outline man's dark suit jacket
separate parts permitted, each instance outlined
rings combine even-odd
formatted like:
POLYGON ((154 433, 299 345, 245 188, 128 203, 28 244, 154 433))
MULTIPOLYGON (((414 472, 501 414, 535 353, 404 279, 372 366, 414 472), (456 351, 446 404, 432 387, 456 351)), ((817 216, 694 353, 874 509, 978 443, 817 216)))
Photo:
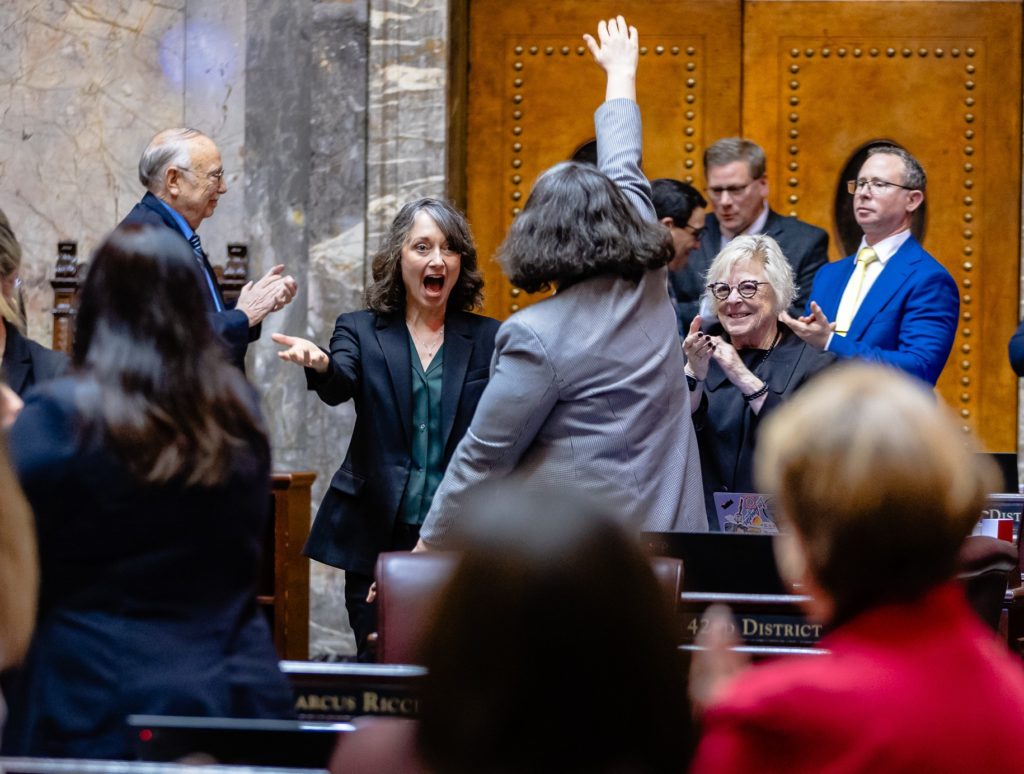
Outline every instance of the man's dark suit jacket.
MULTIPOLYGON (((214 311, 216 307, 213 298, 206 292, 211 326, 227 347, 231 361, 244 371, 244 361, 248 343, 259 338, 261 326, 249 326, 247 316, 240 310, 228 309, 220 292, 215 274, 204 253, 201 269, 212 279, 211 283, 203 282, 204 288, 209 284, 214 288, 223 311, 219 312, 214 311)), ((147 192, 143 198, 118 225, 145 224, 166 227, 185 238, 177 223, 160 201, 151 193, 147 192)))
MULTIPOLYGON (((770 209, 763 234, 774 238, 789 261, 797 287, 797 293, 789 312, 794 315, 803 315, 817 269, 828 262, 828 235, 824 230, 789 216, 783 216, 770 209)), ((694 316, 699 313, 700 299, 705 289, 705 275, 718 252, 721 240, 721 229, 714 214, 709 213, 706 218, 705 229, 700 248, 692 253, 686 266, 669 275, 675 292, 677 313, 682 331, 688 330, 694 316)))
MULTIPOLYGON (((353 399, 356 411, 356 423, 345 460, 333 477, 313 523, 304 553, 317 561, 372 577, 378 553, 390 549, 398 511, 408 479, 411 463, 412 401, 412 372, 409 336, 403 314, 383 318, 368 310, 339 315, 331 341, 329 369, 324 376, 306 368, 308 388, 315 389, 322 400, 332 406, 353 399)), ((488 381, 498 321, 466 312, 448 312, 445 322, 441 408, 445 468, 470 423, 481 394, 488 381)))
POLYGON ((23 336, 15 326, 3 319, 2 323, 6 330, 6 342, 0 374, 14 392, 20 396, 24 396, 28 389, 39 383, 61 376, 67 371, 69 363, 67 356, 63 353, 51 350, 23 336))

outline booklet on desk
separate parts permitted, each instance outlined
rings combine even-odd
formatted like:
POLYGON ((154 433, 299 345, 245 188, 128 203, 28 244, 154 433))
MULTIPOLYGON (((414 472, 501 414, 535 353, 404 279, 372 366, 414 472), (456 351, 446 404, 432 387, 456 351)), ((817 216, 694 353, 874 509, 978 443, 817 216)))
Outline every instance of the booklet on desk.
POLYGON ((772 511, 771 496, 755 493, 714 492, 713 495, 717 518, 723 532, 753 534, 778 534, 778 529, 772 511))

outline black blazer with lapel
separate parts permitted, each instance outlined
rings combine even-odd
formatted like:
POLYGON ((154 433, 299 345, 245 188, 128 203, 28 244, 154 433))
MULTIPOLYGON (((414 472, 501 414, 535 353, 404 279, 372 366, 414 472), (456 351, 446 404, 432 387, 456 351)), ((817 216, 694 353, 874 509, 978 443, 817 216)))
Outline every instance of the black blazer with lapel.
MULTIPOLYGON (((777 241, 783 253, 789 261, 798 290, 789 312, 795 316, 803 315, 817 270, 828 261, 828 235, 824 230, 792 217, 781 215, 770 209, 763 233, 777 241)), ((718 252, 721 239, 721 229, 713 213, 706 216, 705 231, 700 248, 692 253, 686 266, 670 274, 670 281, 675 289, 677 314, 682 332, 688 330, 692 320, 699 312, 700 298, 704 291, 706 273, 718 252)))
MULTIPOLYGON (((752 361, 745 350, 740 350, 740 356, 748 367, 758 374, 769 388, 759 413, 755 414, 716 361, 711 360, 700 405, 692 417, 697 436, 708 517, 713 530, 720 530, 713 498, 713 492, 754 493, 753 464, 758 430, 765 417, 823 369, 835 362, 836 356, 805 343, 783 324, 778 323, 779 341, 767 357, 757 354, 752 361)), ((719 322, 714 321, 701 327, 708 334, 730 340, 719 322)))
MULTIPOLYGON (((411 465, 412 379, 408 334, 403 314, 383 318, 368 310, 339 315, 331 341, 328 374, 320 375, 306 368, 307 385, 331 406, 352 399, 355 405, 356 423, 345 460, 333 477, 313 523, 304 553, 317 561, 366 575, 372 575, 378 553, 391 549, 394 526, 411 465)), ((488 380, 498 321, 466 312, 448 312, 445 323, 441 409, 445 467, 469 425, 479 399, 488 380)))
MULTIPOLYGON (((209 317, 213 329, 226 345, 233 363, 244 370, 244 362, 248 343, 259 338, 261 326, 249 326, 247 316, 240 310, 228 309, 220 292, 215 273, 204 252, 202 270, 208 274, 212 280, 212 285, 224 310, 216 313, 214 302, 209 293, 204 293, 210 310, 209 317)), ((151 193, 147 192, 122 221, 119 226, 130 224, 145 224, 166 227, 185 238, 177 223, 158 199, 151 193)), ((203 285, 205 290, 208 284, 204 280, 203 285)))
POLYGON ((23 336, 15 326, 3 319, 6 335, 6 341, 0 374, 15 393, 22 396, 35 385, 62 375, 68 370, 69 360, 63 352, 51 350, 23 336))

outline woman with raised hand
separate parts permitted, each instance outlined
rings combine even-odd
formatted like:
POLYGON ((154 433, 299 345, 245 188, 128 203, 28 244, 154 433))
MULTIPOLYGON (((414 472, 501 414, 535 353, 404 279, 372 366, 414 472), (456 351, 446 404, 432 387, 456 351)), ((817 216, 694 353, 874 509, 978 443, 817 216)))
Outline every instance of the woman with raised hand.
POLYGON ((96 251, 81 293, 71 375, 42 385, 30 393, 10 433, 11 459, 35 515, 41 582, 36 631, 27 657, 8 698, 10 712, 3 742, 4 754, 43 757, 130 758, 135 749, 125 718, 131 714, 278 718, 292 715, 293 693, 280 671, 265 617, 256 604, 256 593, 270 508, 270 450, 253 389, 225 359, 205 313, 200 275, 188 244, 166 230, 135 226, 114 231, 96 251))
POLYGON ((530 292, 554 286, 558 292, 506 319, 496 338, 494 370, 467 434, 457 450, 421 532, 422 548, 441 546, 463 509, 465 492, 476 482, 518 473, 527 485, 574 485, 604 499, 632 529, 707 531, 697 447, 688 404, 679 391, 685 379, 673 307, 666 293, 666 265, 674 253, 668 231, 656 220, 648 182, 639 169, 641 153, 640 111, 634 98, 639 36, 621 16, 598 24, 598 40, 584 35, 593 56, 607 74, 606 100, 595 115, 599 170, 574 161, 559 164, 540 175, 521 214, 515 219, 498 257, 512 283, 530 292))
POLYGON ((313 559, 345 570, 345 601, 360 660, 371 660, 366 637, 376 630, 376 607, 368 598, 379 552, 411 549, 418 540, 420 527, 453 452, 466 430, 487 381, 498 321, 469 312, 480 303, 483 282, 478 270, 476 250, 468 224, 460 211, 438 199, 423 198, 407 203, 395 217, 372 264, 373 281, 366 290, 367 309, 338 316, 328 352, 306 339, 275 334, 274 341, 286 347, 278 357, 305 367, 308 387, 330 406, 353 399, 357 421, 345 459, 333 477, 313 524, 304 552, 313 559))

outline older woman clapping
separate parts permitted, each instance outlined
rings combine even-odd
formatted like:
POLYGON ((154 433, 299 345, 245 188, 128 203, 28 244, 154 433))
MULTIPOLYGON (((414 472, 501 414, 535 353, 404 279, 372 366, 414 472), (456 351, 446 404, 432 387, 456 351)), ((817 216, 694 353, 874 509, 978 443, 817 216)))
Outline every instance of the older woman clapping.
POLYGON ((719 320, 701 329, 701 317, 695 317, 683 345, 687 359, 686 376, 691 398, 691 410, 697 435, 708 516, 713 530, 716 524, 713 492, 755 492, 752 477, 754 440, 761 417, 786 398, 812 376, 834 360, 834 356, 807 345, 777 320, 779 313, 789 307, 796 291, 790 265, 773 238, 766 236, 741 236, 733 240, 715 259, 708 271, 706 298, 719 320))

